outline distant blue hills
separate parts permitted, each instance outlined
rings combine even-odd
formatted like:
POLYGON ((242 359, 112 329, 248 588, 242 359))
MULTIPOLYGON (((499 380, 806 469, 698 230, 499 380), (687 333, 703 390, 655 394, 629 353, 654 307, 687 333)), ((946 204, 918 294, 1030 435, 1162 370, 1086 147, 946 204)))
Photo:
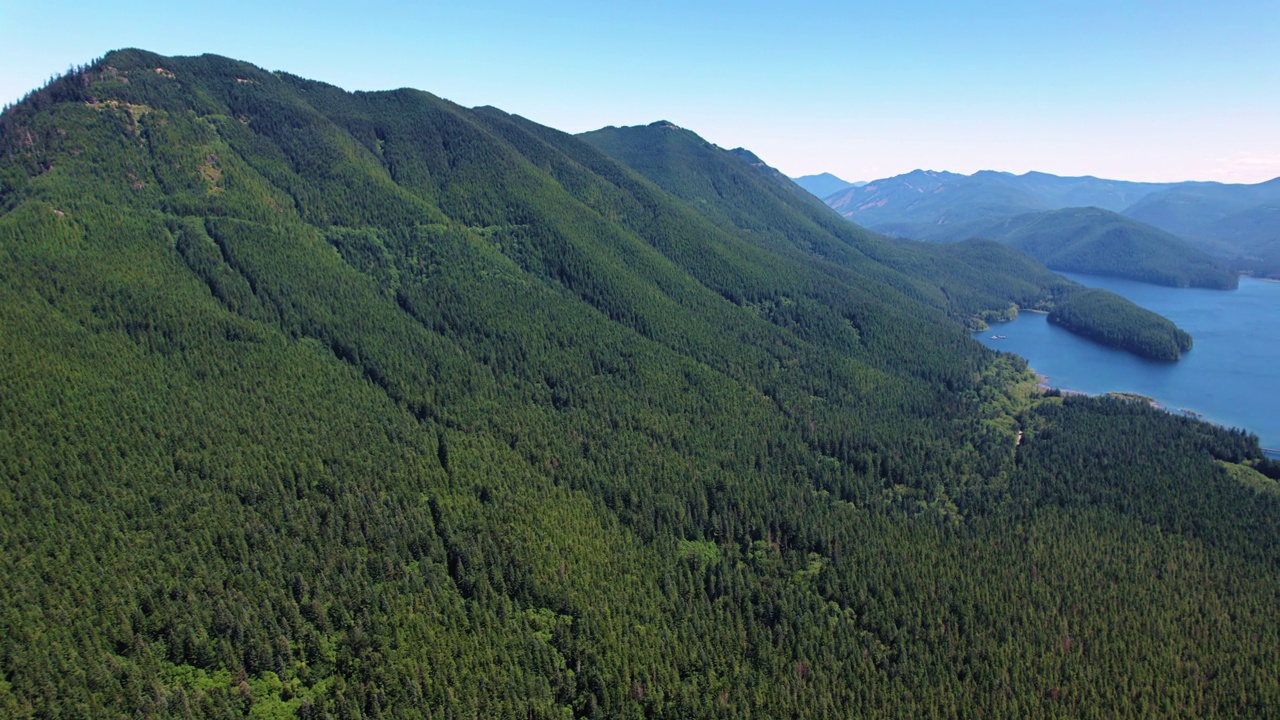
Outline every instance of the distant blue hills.
MULTIPOLYGON (((1063 232, 1070 226, 1079 233, 1063 237, 1063 242, 1077 243, 1081 233, 1099 237, 1111 235, 1127 238, 1141 237, 1144 250, 1170 241, 1170 234, 1187 242, 1176 247, 1203 270, 1208 255, 1232 270, 1280 278, 1280 178, 1253 185, 1206 182, 1153 183, 1121 181, 1091 177, 1064 177, 1035 171, 1020 175, 986 170, 969 175, 945 172, 917 170, 855 187, 850 184, 822 196, 824 202, 851 221, 889 235, 930 241, 951 242, 976 237, 1000 240, 1013 226, 1020 228, 1018 245, 1043 247, 1045 243, 1027 241, 1025 228, 1050 227, 1063 232), (1095 208, 1104 212, 1072 214, 1070 222, 1063 222, 1060 214, 1037 219, 1036 213, 1054 213, 1071 208, 1095 208)), ((801 187, 822 189, 817 176, 808 176, 801 187)))
POLYGON ((794 182, 807 191, 820 198, 824 198, 834 193, 850 188, 866 186, 867 181, 849 182, 829 173, 819 174, 793 178, 794 182))

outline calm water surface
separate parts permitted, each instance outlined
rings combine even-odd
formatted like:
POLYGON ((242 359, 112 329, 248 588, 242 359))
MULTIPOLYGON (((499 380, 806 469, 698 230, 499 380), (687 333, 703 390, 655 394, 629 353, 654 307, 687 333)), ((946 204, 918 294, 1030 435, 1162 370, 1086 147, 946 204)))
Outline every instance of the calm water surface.
POLYGON ((1175 363, 1156 362, 1094 343, 1048 323, 1045 314, 1024 313, 1012 322, 995 325, 974 336, 990 347, 1020 354, 1055 387, 1090 393, 1131 392, 1151 397, 1171 410, 1187 409, 1200 413, 1206 420, 1227 426, 1242 427, 1258 434, 1265 448, 1280 449, 1280 323, 1280 284, 1242 277, 1238 291, 1170 288, 1104 277, 1062 273, 1081 284, 1106 289, 1165 316, 1193 335, 1194 348, 1175 363), (991 340, 992 334, 1005 335, 1007 339, 991 340))

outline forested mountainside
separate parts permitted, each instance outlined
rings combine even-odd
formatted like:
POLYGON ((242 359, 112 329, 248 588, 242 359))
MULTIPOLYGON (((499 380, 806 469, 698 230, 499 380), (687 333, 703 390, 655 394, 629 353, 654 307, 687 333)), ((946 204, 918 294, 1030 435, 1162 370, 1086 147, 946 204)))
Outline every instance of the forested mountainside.
POLYGON ((129 49, 67 74, 0 116, 0 714, 9 717, 566 717, 1270 715, 1280 706, 1280 685, 1264 669, 1280 661, 1277 466, 1262 460, 1256 438, 1115 400, 1040 398, 1026 368, 969 340, 959 320, 1035 293, 1014 264, 984 270, 976 243, 954 267, 848 226, 814 235, 825 219, 783 202, 767 214, 675 194, 578 139, 492 109, 467 110, 420 91, 357 93, 215 56, 169 58, 129 49))
POLYGON ((970 244, 946 254, 926 244, 894 241, 847 222, 747 150, 723 150, 690 131, 663 121, 646 126, 607 128, 579 136, 689 204, 712 222, 737 235, 764 239, 803 253, 811 265, 833 264, 884 277, 916 298, 945 309, 952 318, 970 324, 1009 312, 1010 306, 1050 307, 1054 300, 1079 287, 1016 251, 988 246, 978 249, 970 244), (914 279, 912 285, 902 285, 901 275, 914 279))
POLYGON ((1131 217, 1192 239, 1211 252, 1232 259, 1237 266, 1260 275, 1280 278, 1280 177, 1267 182, 1253 185, 1227 185, 1215 183, 1195 183, 1175 186, 1146 196, 1124 212, 1131 217))
MULTIPOLYGON (((723 150, 685 129, 664 121, 642 126, 603 129, 580 136, 688 203, 723 228, 742 235, 761 237, 809 254, 812 262, 831 262, 883 275, 889 267, 926 283, 927 291, 916 290, 916 296, 939 305, 971 329, 984 329, 987 322, 1012 320, 1022 308, 1048 311, 1086 288, 1051 272, 1027 253, 1004 245, 980 240, 945 245, 887 239, 845 221, 746 149, 723 150)), ((1091 292, 1099 301, 1079 304, 1064 327, 1102 343, 1147 356, 1178 359, 1141 338, 1166 338, 1173 323, 1106 291, 1091 292), (1108 309, 1121 310, 1112 318, 1096 313, 1108 309), (1095 331, 1102 324, 1112 331, 1095 331)), ((1074 260, 1141 256, 1146 251, 1163 258, 1156 247, 1163 238, 1143 243, 1143 237, 1117 239, 1112 232, 1082 240, 1052 256, 1077 270, 1074 260)), ((1081 223, 1072 211, 1062 211, 1061 217, 1039 224, 1031 222, 1018 225, 1068 226, 1057 235, 1065 241, 1081 223)), ((1185 268, 1173 261, 1143 260, 1154 271, 1185 268)), ((1028 229, 1021 237, 1028 244, 1053 245, 1028 229)), ((1214 280, 1235 282, 1234 276, 1224 272, 1214 280)), ((1217 267, 1204 257, 1209 266, 1202 275, 1217 267)))
POLYGON ((1189 241, 1119 214, 1098 208, 1087 207, 1061 209, 951 225, 922 224, 888 225, 881 228, 884 232, 916 239, 949 242, 976 237, 994 240, 1031 255, 1053 270, 1120 277, 1166 286, 1235 289, 1239 279, 1228 262, 1214 258, 1192 246, 1189 241))

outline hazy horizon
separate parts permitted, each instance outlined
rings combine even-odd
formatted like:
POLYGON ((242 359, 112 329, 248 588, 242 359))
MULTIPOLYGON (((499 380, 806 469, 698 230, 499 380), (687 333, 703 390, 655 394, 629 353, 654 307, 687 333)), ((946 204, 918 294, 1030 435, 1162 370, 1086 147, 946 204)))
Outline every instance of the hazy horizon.
MULTIPOLYGON (((1015 172, 990 168, 984 168, 971 172, 960 173, 955 171, 933 168, 920 167, 880 177, 868 178, 861 177, 853 178, 844 177, 836 173, 825 173, 836 177, 840 180, 851 183, 870 183, 910 174, 919 171, 930 173, 950 173, 968 177, 978 173, 990 172, 1020 176, 1034 172, 1049 174, 1064 178, 1070 178, 1093 177, 1100 180, 1105 180, 1127 182, 1223 182, 1212 180, 1202 180, 1194 178, 1177 181, 1154 181, 1141 179, 1110 177, 1103 177, 1095 174, 1077 175, 1060 175, 1056 173, 1046 173, 1042 170, 1035 169, 1022 172, 1015 172)), ((823 175, 824 171, 787 176, 793 179, 823 175)), ((1222 184, 1256 184, 1268 182, 1280 178, 1279 176, 1258 181, 1254 183, 1233 183, 1225 182, 1222 184)))
POLYGON ((206 7, 143 2, 120 6, 54 0, 45 4, 0 5, 0 102, 12 103, 56 74, 122 47, 137 47, 168 55, 219 54, 359 91, 413 86, 467 106, 492 105, 570 133, 668 119, 723 147, 746 147, 791 177, 829 172, 847 180, 873 180, 931 167, 968 175, 982 169, 1155 182, 1197 180, 1255 184, 1280 176, 1280 47, 1272 40, 1280 21, 1280 4, 1247 0, 1224 6, 1146 2, 1013 3, 985 0, 963 8, 937 1, 894 4, 803 2, 780 7, 764 3, 655 3, 627 8, 568 1, 535 8, 502 1, 461 7, 383 1, 353 5, 338 2, 255 4, 237 0, 206 7))

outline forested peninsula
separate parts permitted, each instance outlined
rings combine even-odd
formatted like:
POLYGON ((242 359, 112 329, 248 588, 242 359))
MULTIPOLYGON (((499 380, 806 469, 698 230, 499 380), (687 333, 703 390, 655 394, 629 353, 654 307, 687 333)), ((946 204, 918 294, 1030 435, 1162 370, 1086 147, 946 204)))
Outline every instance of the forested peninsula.
POLYGON ((1173 361, 1192 348, 1193 338, 1168 320, 1113 293, 1098 289, 1086 289, 1075 293, 1057 304, 1047 317, 1049 321, 1081 335, 1105 344, 1127 350, 1151 359, 1173 361))
POLYGON ((977 243, 940 254, 887 240, 844 220, 749 152, 724 150, 668 123, 578 138, 493 108, 465 108, 422 91, 355 92, 218 56, 174 57, 127 49, 74 69, 0 114, 0 717, 546 718, 1276 716, 1280 665, 1280 493, 1255 436, 1111 399, 1045 397, 1022 362, 971 340, 964 322, 983 313, 1058 301, 1060 284, 1010 249, 977 243))
POLYGON ((898 245, 945 261, 944 270, 918 265, 916 271, 932 278, 953 296, 953 300, 972 310, 965 324, 972 330, 987 330, 990 324, 1012 321, 1024 310, 1048 313, 1049 320, 1074 333, 1100 343, 1152 359, 1175 360, 1192 347, 1193 338, 1166 318, 1107 290, 1090 288, 1051 272, 1033 258, 994 241, 970 240, 954 243, 936 243, 895 240, 898 245), (966 289, 948 281, 960 267, 982 268, 990 283, 984 290, 1012 300, 1004 308, 991 308, 992 302, 962 302, 966 289))

